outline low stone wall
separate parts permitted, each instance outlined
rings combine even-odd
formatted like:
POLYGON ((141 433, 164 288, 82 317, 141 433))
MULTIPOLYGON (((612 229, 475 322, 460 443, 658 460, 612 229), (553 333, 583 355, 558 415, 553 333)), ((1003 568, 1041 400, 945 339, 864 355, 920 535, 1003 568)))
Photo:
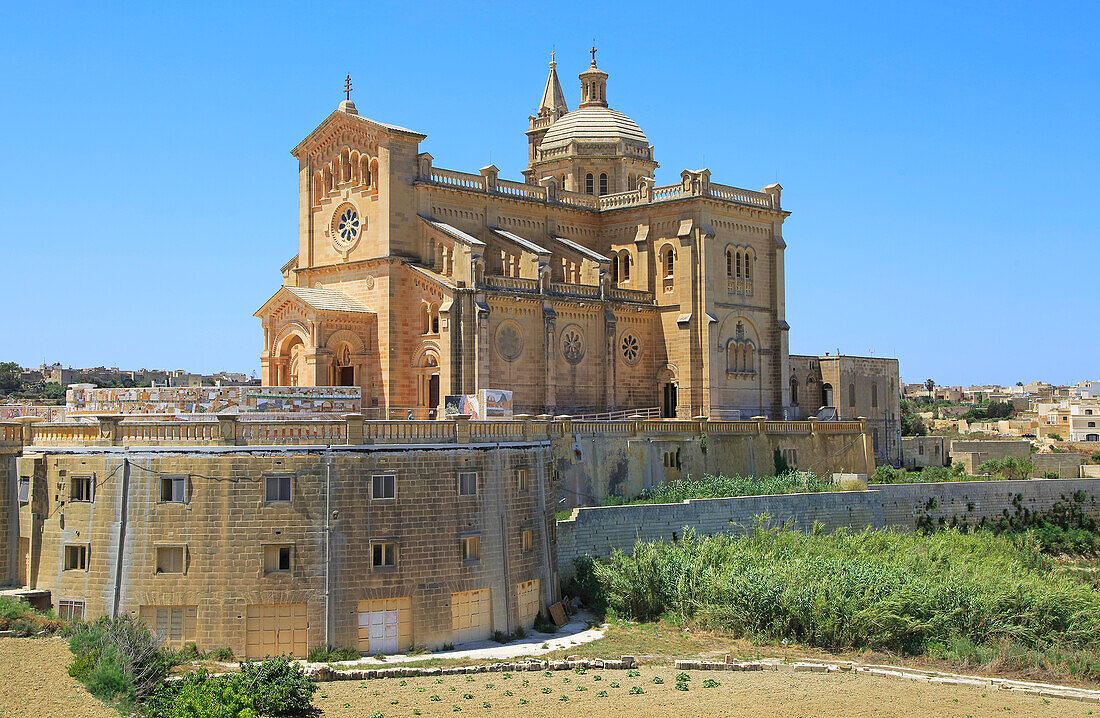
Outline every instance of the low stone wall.
POLYGON ((984 517, 993 520, 1024 510, 1035 512, 1049 511, 1056 504, 1074 502, 1092 517, 1100 519, 1100 479, 1080 479, 952 482, 925 484, 876 485, 869 491, 820 493, 690 500, 677 504, 658 504, 576 508, 570 520, 557 522, 557 545, 559 570, 563 575, 571 572, 574 559, 585 555, 606 556, 616 549, 629 550, 637 540, 675 540, 689 526, 701 534, 746 533, 758 515, 772 516, 772 526, 788 522, 797 530, 810 530, 818 523, 826 530, 893 527, 911 531, 924 523, 978 525, 984 517))
POLYGON ((1083 458, 1080 454, 1072 453, 1051 453, 1047 454, 1034 454, 1029 457, 1034 466, 1033 477, 1043 477, 1048 471, 1058 474, 1060 478, 1075 478, 1081 475, 1080 468, 1083 462, 1083 458))

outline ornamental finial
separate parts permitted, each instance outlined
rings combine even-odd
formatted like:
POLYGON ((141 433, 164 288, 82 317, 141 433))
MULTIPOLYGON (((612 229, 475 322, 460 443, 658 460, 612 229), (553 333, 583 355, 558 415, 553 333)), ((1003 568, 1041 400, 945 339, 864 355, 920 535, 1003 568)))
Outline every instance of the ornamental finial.
POLYGON ((352 88, 352 84, 350 74, 347 74, 345 81, 345 94, 346 100, 350 100, 350 92, 352 88))

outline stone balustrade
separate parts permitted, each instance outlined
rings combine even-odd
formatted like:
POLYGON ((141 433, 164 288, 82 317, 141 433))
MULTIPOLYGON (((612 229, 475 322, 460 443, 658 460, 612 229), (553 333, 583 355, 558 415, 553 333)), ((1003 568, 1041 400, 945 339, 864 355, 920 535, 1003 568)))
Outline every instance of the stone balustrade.
POLYGON ((222 414, 214 421, 134 420, 115 415, 102 415, 80 422, 0 422, 0 448, 104 446, 231 446, 415 444, 449 444, 544 441, 567 435, 684 437, 765 434, 774 435, 865 434, 865 421, 819 422, 813 419, 802 421, 768 421, 761 417, 746 421, 709 421, 704 418, 687 420, 681 419, 573 420, 567 416, 554 418, 519 415, 510 420, 472 421, 465 415, 443 420, 364 420, 362 414, 347 414, 343 419, 239 420, 238 415, 222 414))
POLYGON ((537 279, 514 277, 491 275, 484 276, 484 284, 490 288, 502 289, 514 291, 539 293, 539 283, 537 279))
POLYGON ((561 188, 552 193, 544 186, 499 179, 494 167, 492 173, 474 174, 439 168, 426 164, 421 170, 420 180, 442 186, 499 195, 523 200, 565 205, 595 211, 643 205, 697 196, 767 210, 779 210, 776 199, 767 193, 707 182, 694 189, 687 189, 680 183, 651 188, 648 192, 642 188, 607 195, 597 196, 568 191, 561 188))

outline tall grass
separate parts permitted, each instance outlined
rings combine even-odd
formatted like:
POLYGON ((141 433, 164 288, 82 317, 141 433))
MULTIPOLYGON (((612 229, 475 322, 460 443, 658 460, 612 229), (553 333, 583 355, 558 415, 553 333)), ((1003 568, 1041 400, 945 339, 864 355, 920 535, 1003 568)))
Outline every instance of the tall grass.
POLYGON ((779 476, 769 477, 718 476, 706 475, 701 478, 688 477, 646 489, 633 499, 612 496, 604 499, 604 505, 678 503, 690 499, 770 495, 796 493, 810 493, 867 488, 862 485, 838 485, 809 473, 790 472, 779 476))
POLYGON ((665 613, 749 638, 771 640, 787 639, 826 649, 877 648, 912 654, 944 652, 970 646, 974 655, 1002 655, 1010 646, 1015 653, 1072 654, 1089 678, 1100 676, 1100 594, 1089 586, 1055 570, 1053 560, 1041 552, 1039 541, 1031 534, 1000 538, 989 532, 961 533, 954 530, 925 535, 876 530, 815 535, 763 527, 760 521, 750 535, 698 537, 689 530, 678 543, 639 542, 630 553, 617 552, 607 561, 579 565, 579 582, 597 583, 610 609, 624 616, 647 621, 665 613))

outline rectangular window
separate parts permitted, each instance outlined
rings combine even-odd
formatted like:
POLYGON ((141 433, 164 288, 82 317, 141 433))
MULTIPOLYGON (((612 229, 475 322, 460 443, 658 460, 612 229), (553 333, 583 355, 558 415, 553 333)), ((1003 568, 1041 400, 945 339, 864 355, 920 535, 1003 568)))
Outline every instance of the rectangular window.
POLYGON ((18 492, 18 502, 22 504, 29 503, 30 485, 30 479, 25 477, 19 479, 18 492))
POLYGON ((270 476, 265 478, 265 501, 269 503, 274 502, 289 502, 291 499, 291 484, 292 478, 289 476, 270 476))
POLYGON ((464 496, 477 495, 477 473, 473 472, 464 472, 459 474, 459 495, 464 496))
POLYGON ((83 620, 85 615, 85 602, 73 600, 58 600, 58 610, 59 618, 63 621, 70 621, 83 620))
POLYGON ((72 477, 70 487, 70 500, 76 502, 91 502, 93 499, 93 483, 91 477, 72 477))
POLYGON ((185 547, 181 546, 173 546, 169 547, 156 547, 156 573, 160 574, 164 573, 181 574, 185 573, 185 547))
POLYGON ((161 502, 176 502, 181 503, 185 502, 186 477, 182 476, 173 476, 161 478, 161 502))
POLYGON ((460 538, 462 561, 476 561, 480 559, 481 540, 479 536, 472 536, 460 538))
POLYGON ((534 547, 533 538, 533 530, 529 529, 521 530, 521 550, 524 552, 528 552, 532 551, 534 547))
POLYGON ((375 567, 391 567, 396 565, 396 543, 392 542, 380 542, 372 544, 372 565, 375 567))
POLYGON ((918 452, 919 456, 924 454, 924 448, 923 444, 919 444, 918 447, 918 452))
POLYGON ((75 570, 86 571, 88 564, 88 545, 66 545, 64 551, 64 570, 75 570))
POLYGON ((280 572, 287 572, 291 571, 293 545, 264 545, 264 567, 265 573, 280 572))
POLYGON ((392 475, 376 475, 372 476, 371 493, 371 498, 375 500, 390 500, 395 499, 396 489, 396 477, 392 475))
POLYGON ((517 469, 517 488, 519 492, 526 492, 530 490, 530 474, 529 469, 525 468, 517 469))

